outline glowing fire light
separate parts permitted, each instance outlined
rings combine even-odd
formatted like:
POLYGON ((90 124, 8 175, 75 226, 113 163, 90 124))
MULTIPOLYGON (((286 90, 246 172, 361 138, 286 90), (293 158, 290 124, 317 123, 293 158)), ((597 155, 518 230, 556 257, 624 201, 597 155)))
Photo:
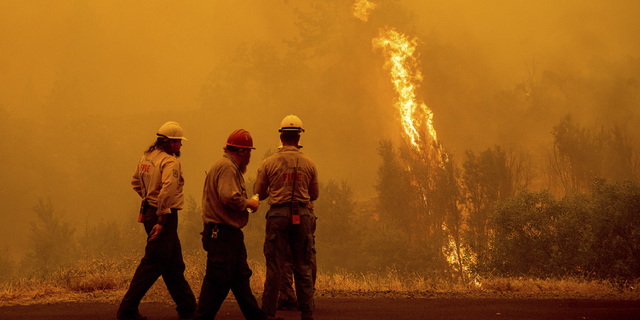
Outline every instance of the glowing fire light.
POLYGON ((367 22, 369 16, 372 10, 375 9, 376 5, 375 3, 372 3, 366 0, 361 0, 354 3, 353 8, 353 16, 365 22, 367 22))
MULTIPOLYGON (((393 28, 386 27, 379 30, 379 36, 371 41, 374 49, 381 48, 386 60, 384 67, 390 69, 391 79, 398 96, 394 104, 400 115, 400 119, 406 138, 416 150, 421 151, 420 145, 431 146, 435 151, 435 163, 443 168, 443 162, 449 161, 443 151, 441 145, 437 143, 436 132, 433 126, 433 113, 423 102, 417 103, 415 96, 415 90, 418 83, 422 81, 422 74, 419 68, 417 59, 413 56, 417 43, 417 38, 410 38, 403 34, 398 32, 393 28), (425 126, 428 136, 423 138, 418 130, 425 126)), ((481 285, 477 276, 474 276, 467 266, 462 264, 457 253, 465 257, 469 256, 462 247, 458 249, 453 238, 449 236, 449 243, 442 248, 443 252, 449 264, 459 272, 466 274, 477 287, 481 285)), ((376 5, 365 0, 357 0, 352 9, 354 17, 366 22, 371 12, 376 5)), ((446 231, 446 226, 442 229, 446 231)))
POLYGON ((386 60, 385 67, 389 68, 391 73, 392 81, 399 96, 394 105, 400 113, 401 122, 405 132, 411 143, 415 148, 420 149, 418 141, 422 140, 418 131, 420 124, 420 119, 424 118, 426 126, 432 140, 436 141, 436 134, 433 124, 433 112, 423 103, 417 103, 415 100, 415 93, 416 83, 422 81, 422 75, 420 71, 417 67, 417 61, 413 56, 417 43, 417 38, 410 39, 392 28, 379 29, 379 36, 372 40, 373 48, 382 48, 386 60))

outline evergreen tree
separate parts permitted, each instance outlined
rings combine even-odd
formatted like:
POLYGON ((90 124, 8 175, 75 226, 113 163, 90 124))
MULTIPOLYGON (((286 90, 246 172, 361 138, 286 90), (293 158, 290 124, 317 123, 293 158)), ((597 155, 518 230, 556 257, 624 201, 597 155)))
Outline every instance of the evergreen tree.
POLYGON ((59 267, 70 261, 74 256, 76 248, 74 236, 75 228, 71 227, 68 222, 62 221, 62 215, 56 214, 53 206, 50 200, 46 200, 40 199, 33 209, 36 214, 37 221, 31 221, 30 236, 30 250, 27 254, 23 265, 34 275, 44 277, 48 276, 59 267))

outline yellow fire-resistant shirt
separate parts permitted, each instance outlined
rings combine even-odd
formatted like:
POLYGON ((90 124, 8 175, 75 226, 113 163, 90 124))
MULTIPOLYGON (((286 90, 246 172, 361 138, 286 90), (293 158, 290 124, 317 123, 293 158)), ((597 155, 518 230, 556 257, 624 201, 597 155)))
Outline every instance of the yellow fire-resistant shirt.
POLYGON ((258 170, 256 180, 254 184, 254 193, 259 195, 261 201, 269 196, 268 205, 274 205, 286 203, 292 201, 292 193, 295 177, 295 190, 294 201, 299 201, 309 205, 311 201, 315 201, 319 195, 319 188, 317 171, 314 162, 308 157, 303 154, 297 147, 291 146, 284 146, 277 153, 264 160, 258 170), (297 160, 297 169, 295 168, 297 160))
POLYGON ((131 183, 134 189, 142 198, 147 200, 151 206, 157 207, 157 215, 165 215, 170 213, 171 209, 182 209, 184 202, 184 196, 183 192, 184 180, 179 159, 173 155, 168 154, 162 150, 156 149, 142 156, 134 173, 131 183))
POLYGON ((202 219, 205 224, 210 223, 229 225, 239 229, 247 225, 249 216, 246 199, 247 195, 244 178, 237 164, 230 155, 224 154, 222 158, 213 164, 206 177, 203 194, 202 209, 202 219))

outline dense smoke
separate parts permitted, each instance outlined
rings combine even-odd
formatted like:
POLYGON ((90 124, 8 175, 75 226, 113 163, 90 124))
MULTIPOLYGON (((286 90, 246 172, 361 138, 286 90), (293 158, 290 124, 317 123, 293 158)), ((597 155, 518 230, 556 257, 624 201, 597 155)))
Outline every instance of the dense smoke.
POLYGON ((636 40, 640 5, 637 1, 585 1, 578 3, 546 0, 521 4, 512 1, 476 2, 380 1, 366 23, 352 17, 350 1, 189 1, 124 1, 90 2, 70 1, 3 1, 0 5, 0 116, 3 132, 1 165, 4 169, 0 195, 4 207, 0 216, 0 247, 19 260, 29 245, 29 226, 36 218, 33 207, 48 202, 80 235, 100 222, 135 220, 138 200, 129 183, 137 158, 153 141, 157 128, 171 119, 183 125, 187 139, 181 160, 186 179, 186 194, 199 201, 206 170, 220 155, 228 134, 241 127, 251 132, 257 145, 246 177, 253 176, 262 156, 278 146, 277 128, 282 117, 294 113, 304 121, 303 152, 316 161, 321 181, 346 181, 357 200, 375 197, 380 158, 377 151, 381 140, 399 141, 401 131, 393 103, 395 96, 381 53, 371 47, 379 28, 392 27, 419 39, 417 58, 424 77, 416 93, 433 111, 438 139, 461 159, 465 150, 480 151, 497 144, 521 145, 536 157, 539 171, 553 140, 551 130, 568 114, 583 127, 623 125, 636 142, 640 139, 640 42, 636 40))

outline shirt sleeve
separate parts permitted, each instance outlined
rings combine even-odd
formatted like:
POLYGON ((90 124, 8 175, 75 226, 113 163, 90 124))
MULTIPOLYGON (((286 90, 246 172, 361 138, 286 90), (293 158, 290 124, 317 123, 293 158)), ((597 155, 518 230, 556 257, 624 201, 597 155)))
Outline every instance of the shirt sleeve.
POLYGON ((309 191, 310 201, 315 201, 319 196, 319 185, 317 171, 314 166, 312 173, 313 171, 313 175, 310 182, 309 187, 309 191))
POLYGON ((236 210, 241 211, 246 208, 246 197, 237 175, 238 173, 230 167, 226 167, 221 170, 217 187, 220 200, 224 205, 236 210))
POLYGON ((140 163, 138 163, 132 178, 131 184, 135 192, 138 193, 141 198, 145 196, 144 195, 142 191, 140 176, 140 163))
POLYGON ((176 159, 170 159, 162 164, 162 186, 158 196, 158 203, 157 214, 160 215, 170 214, 171 209, 171 205, 174 201, 177 195, 177 190, 179 185, 179 181, 181 173, 181 167, 180 162, 176 159))
POLYGON ((259 195, 259 200, 263 200, 267 198, 268 196, 268 180, 266 174, 264 162, 263 162, 259 168, 257 172, 256 179, 253 186, 253 193, 259 195))

